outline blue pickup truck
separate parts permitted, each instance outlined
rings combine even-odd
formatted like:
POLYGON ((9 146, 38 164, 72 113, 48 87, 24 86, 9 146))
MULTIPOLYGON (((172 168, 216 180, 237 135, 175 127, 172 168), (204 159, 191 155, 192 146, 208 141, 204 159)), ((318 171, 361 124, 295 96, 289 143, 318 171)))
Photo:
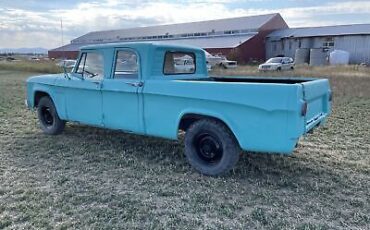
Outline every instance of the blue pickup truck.
POLYGON ((330 113, 331 105, 331 93, 328 79, 282 78, 234 76, 216 77, 208 76, 205 53, 202 49, 193 47, 155 43, 137 43, 133 42, 84 46, 81 50, 77 63, 70 73, 38 76, 27 79, 27 95, 26 104, 31 109, 36 109, 43 133, 54 135, 62 133, 66 121, 70 121, 132 133, 172 139, 177 139, 180 131, 185 132, 185 155, 191 165, 198 171, 207 175, 219 175, 230 171, 238 161, 241 149, 247 151, 291 154, 301 136, 324 123, 330 113))

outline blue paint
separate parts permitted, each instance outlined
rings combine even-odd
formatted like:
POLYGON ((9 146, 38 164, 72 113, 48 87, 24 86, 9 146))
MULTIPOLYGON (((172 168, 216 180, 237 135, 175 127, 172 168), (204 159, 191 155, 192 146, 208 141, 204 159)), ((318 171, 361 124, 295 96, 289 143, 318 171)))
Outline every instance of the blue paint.
MULTIPOLYGON (((168 45, 141 42, 143 43, 122 43, 98 45, 83 47, 81 52, 100 52, 104 57, 104 75, 102 79, 98 80, 83 78, 77 73, 71 73, 68 79, 61 74, 32 77, 27 80, 27 101, 30 108, 35 107, 34 97, 37 91, 44 92, 50 95, 55 104, 60 118, 69 121, 76 121, 86 124, 171 139, 177 139, 179 125, 182 117, 188 114, 197 114, 213 117, 221 120, 232 130, 242 149, 249 151, 264 152, 291 153, 300 137, 318 125, 323 124, 330 113, 331 105, 329 98, 331 93, 328 79, 299 79, 297 83, 221 82, 208 77, 204 51, 196 47, 168 45), (193 52, 196 57, 196 70, 194 74, 171 75, 163 75, 164 57, 166 51, 172 51, 193 52), (139 67, 136 79, 113 79, 116 53, 119 50, 133 50, 136 54, 139 67), (301 116, 302 107, 306 101, 308 105, 307 115, 301 116), (141 88, 137 86, 143 84, 141 88)), ((247 80, 252 77, 239 77, 247 80)), ((270 78, 258 78, 262 80, 270 78)))

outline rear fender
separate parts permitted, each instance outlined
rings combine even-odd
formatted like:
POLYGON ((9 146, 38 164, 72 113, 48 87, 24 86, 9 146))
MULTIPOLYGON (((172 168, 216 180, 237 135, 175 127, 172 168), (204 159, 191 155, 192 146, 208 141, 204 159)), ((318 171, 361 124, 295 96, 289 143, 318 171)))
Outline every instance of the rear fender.
POLYGON ((194 115, 203 116, 208 118, 212 118, 220 121, 224 123, 229 129, 231 131, 238 142, 239 146, 240 146, 239 138, 238 137, 237 128, 232 124, 231 119, 228 119, 225 115, 212 111, 200 109, 189 109, 181 112, 178 118, 177 123, 177 129, 174 131, 176 134, 177 135, 180 128, 180 124, 183 118, 189 115, 194 115))

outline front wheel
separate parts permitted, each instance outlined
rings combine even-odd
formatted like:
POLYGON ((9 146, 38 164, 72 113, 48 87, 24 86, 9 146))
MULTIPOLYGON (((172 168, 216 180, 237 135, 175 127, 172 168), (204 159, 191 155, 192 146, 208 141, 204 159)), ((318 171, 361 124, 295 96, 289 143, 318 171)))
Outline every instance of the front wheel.
POLYGON ((199 172, 206 175, 215 176, 227 173, 235 166, 239 159, 240 149, 238 144, 234 136, 228 128, 221 122, 211 119, 203 119, 192 124, 185 134, 185 154, 190 164, 199 172))
POLYGON ((50 97, 46 96, 45 96, 40 99, 38 104, 37 107, 37 111, 38 117, 40 124, 40 126, 43 132, 50 135, 56 135, 61 133, 64 129, 65 125, 65 121, 61 120, 58 115, 55 107, 53 102, 50 97))

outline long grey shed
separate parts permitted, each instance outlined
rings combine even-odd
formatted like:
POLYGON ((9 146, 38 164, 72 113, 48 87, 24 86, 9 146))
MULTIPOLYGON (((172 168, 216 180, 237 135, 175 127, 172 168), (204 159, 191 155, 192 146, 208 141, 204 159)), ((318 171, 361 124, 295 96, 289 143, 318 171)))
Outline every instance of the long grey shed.
POLYGON ((356 64, 365 63, 370 64, 370 24, 354 24, 350 25, 345 25, 316 27, 294 28, 278 30, 271 33, 266 37, 266 57, 268 58, 280 55, 294 57, 296 49, 303 48, 321 48, 329 50, 344 50, 350 53, 350 64, 356 64))

